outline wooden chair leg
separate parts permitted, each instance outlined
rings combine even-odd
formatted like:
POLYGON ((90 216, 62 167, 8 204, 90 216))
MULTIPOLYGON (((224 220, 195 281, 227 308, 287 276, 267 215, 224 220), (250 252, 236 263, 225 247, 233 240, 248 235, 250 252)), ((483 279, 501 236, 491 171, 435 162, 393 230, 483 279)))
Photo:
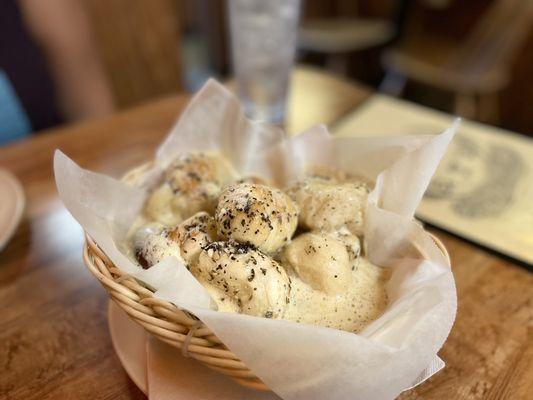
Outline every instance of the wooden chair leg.
POLYGON ((481 117, 483 121, 494 124, 498 124, 500 121, 500 113, 499 94, 498 92, 482 94, 479 99, 480 107, 482 113, 481 117))
POLYGON ((478 112, 478 108, 476 99, 476 95, 468 94, 457 93, 455 97, 455 104, 454 111, 456 115, 466 118, 473 119, 477 117, 478 112))

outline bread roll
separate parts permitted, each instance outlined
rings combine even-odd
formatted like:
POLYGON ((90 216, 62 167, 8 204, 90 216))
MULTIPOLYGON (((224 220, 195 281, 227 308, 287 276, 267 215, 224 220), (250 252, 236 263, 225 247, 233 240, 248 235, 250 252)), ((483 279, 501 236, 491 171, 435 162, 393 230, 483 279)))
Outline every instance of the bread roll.
POLYGON ((287 189, 287 193, 298 205, 300 209, 299 224, 305 229, 331 231, 346 226, 353 234, 362 235, 364 226, 364 214, 369 190, 366 184, 362 182, 349 182, 339 183, 334 180, 329 180, 318 178, 307 178, 293 184, 287 189))
POLYGON ((228 302, 235 304, 240 312, 251 315, 272 318, 281 317, 289 300, 289 279, 284 269, 271 258, 248 246, 232 242, 215 242, 207 246, 200 254, 197 267, 199 273, 198 278, 201 283, 211 285, 218 290, 214 299, 220 307, 227 307, 228 302))
POLYGON ((168 230, 164 228, 161 224, 148 224, 137 230, 133 237, 133 242, 136 258, 140 265, 146 269, 151 267, 166 258, 172 256, 176 257, 180 262, 184 262, 181 256, 181 251, 178 243, 170 238, 168 230))
POLYGON ((199 255, 203 248, 217 239, 216 225, 213 217, 206 212, 199 212, 184 221, 175 228, 169 231, 168 235, 170 239, 178 243, 183 258, 187 263, 189 267, 193 267, 197 263, 199 255))
POLYGON ((278 189, 258 184, 243 183, 238 185, 228 187, 221 193, 215 215, 219 234, 222 238, 231 239, 241 243, 250 244, 265 253, 272 254, 285 244, 289 242, 296 229, 298 220, 298 207, 287 195, 278 189))
POLYGON ((302 281, 316 290, 319 290, 327 294, 339 294, 346 290, 352 281, 350 257, 344 243, 337 239, 332 235, 322 232, 312 233, 304 233, 295 238, 288 246, 284 248, 282 255, 282 264, 291 272, 298 276, 302 281))
POLYGON ((200 211, 214 212, 218 196, 223 186, 235 179, 236 174, 229 163, 219 156, 211 154, 198 153, 180 157, 166 170, 163 183, 148 198, 145 210, 149 218, 169 226, 174 225, 200 211))

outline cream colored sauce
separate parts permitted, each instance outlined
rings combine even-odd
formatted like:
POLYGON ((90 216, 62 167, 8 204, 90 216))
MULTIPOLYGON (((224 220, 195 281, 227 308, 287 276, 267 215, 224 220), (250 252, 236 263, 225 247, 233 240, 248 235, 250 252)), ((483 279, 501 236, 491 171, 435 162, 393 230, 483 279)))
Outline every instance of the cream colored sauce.
POLYGON ((352 273, 352 283, 346 292, 338 295, 328 295, 321 291, 315 290, 295 276, 291 276, 291 284, 290 301, 284 314, 283 319, 315 325, 324 326, 352 332, 358 332, 382 314, 387 306, 388 300, 385 288, 385 284, 389 276, 388 270, 374 265, 361 256, 358 261, 358 266, 352 273))

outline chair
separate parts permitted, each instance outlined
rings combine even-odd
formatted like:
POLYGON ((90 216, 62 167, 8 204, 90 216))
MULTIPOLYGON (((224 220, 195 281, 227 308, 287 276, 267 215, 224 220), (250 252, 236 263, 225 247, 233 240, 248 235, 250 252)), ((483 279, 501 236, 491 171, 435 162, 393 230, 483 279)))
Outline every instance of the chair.
POLYGON ((499 94, 509 83, 511 76, 510 68, 513 60, 529 33, 533 16, 533 2, 529 0, 495 0, 460 46, 446 45, 436 42, 426 47, 437 51, 419 52, 419 54, 407 45, 386 51, 382 59, 386 74, 380 88, 383 92, 394 95, 400 95, 407 79, 408 79, 451 92, 455 95, 455 113, 468 118, 497 122, 499 118, 499 94))
MULTIPOLYGON (((327 54, 327 62, 330 68, 340 73, 346 73, 348 56, 351 53, 376 47, 388 43, 393 37, 395 33, 393 23, 385 19, 364 17, 349 17, 324 18, 320 17, 310 18, 302 21, 299 31, 298 46, 300 50, 327 54)), ((357 4, 353 2, 350 5, 350 13, 356 13, 357 4)))
POLYGON ((147 99, 178 91, 182 88, 179 47, 180 32, 179 9, 180 3, 173 0, 146 1, 142 0, 82 0, 92 25, 96 41, 104 66, 110 79, 117 104, 122 107, 141 102, 147 99))

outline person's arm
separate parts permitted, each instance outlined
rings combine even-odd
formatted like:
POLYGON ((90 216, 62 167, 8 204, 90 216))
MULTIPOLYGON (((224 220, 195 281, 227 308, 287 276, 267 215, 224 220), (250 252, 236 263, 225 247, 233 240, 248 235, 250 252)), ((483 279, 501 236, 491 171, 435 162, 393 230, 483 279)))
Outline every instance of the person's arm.
POLYGON ((59 101, 59 106, 65 117, 70 120, 76 120, 105 115, 113 110, 113 102, 111 90, 94 43, 90 25, 80 0, 18 0, 28 29, 42 49, 48 62, 53 79, 55 83, 59 101))

